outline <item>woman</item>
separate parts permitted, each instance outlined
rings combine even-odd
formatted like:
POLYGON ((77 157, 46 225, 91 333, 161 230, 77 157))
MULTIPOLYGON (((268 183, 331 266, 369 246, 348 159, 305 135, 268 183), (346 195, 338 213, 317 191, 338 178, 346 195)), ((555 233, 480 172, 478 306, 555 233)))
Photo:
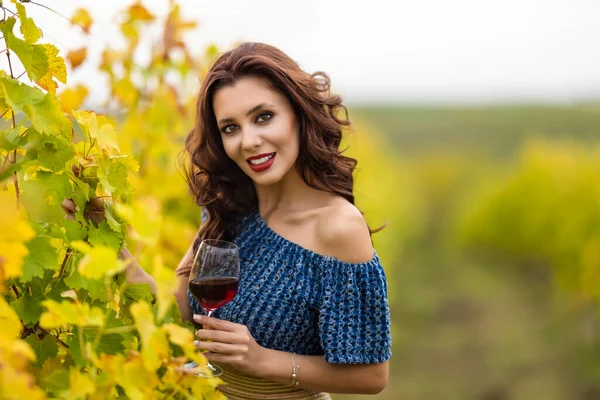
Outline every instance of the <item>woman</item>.
MULTIPOLYGON (((339 115, 344 109, 340 97, 330 94, 328 77, 322 73, 308 74, 279 49, 261 43, 245 43, 223 55, 216 61, 203 81, 199 94, 195 127, 186 138, 186 148, 191 162, 187 169, 188 182, 205 219, 195 241, 177 268, 181 286, 176 295, 183 319, 192 319, 207 328, 196 331, 198 349, 205 351, 206 358, 224 368, 222 391, 231 399, 275 398, 328 399, 326 392, 345 393, 379 393, 387 383, 391 341, 385 275, 371 241, 369 228, 354 203, 352 174, 357 161, 342 155, 339 149, 342 127, 350 124, 339 115), (186 288, 193 255, 200 241, 206 238, 234 241, 239 247, 241 264, 240 287, 235 299, 217 310, 214 317, 207 317, 186 288)), ((139 268, 129 271, 130 280, 153 284, 152 279, 139 268)))

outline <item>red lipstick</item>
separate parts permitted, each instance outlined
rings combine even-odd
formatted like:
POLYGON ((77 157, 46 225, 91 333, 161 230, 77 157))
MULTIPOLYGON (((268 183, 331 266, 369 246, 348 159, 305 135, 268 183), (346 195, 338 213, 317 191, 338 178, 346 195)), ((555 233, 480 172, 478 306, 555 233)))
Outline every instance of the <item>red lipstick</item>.
POLYGON ((273 163, 276 157, 276 153, 265 153, 254 156, 248 157, 246 160, 251 169, 256 172, 260 172, 268 169, 273 163), (258 160, 262 158, 269 158, 263 162, 259 164, 253 164, 250 160, 258 160))

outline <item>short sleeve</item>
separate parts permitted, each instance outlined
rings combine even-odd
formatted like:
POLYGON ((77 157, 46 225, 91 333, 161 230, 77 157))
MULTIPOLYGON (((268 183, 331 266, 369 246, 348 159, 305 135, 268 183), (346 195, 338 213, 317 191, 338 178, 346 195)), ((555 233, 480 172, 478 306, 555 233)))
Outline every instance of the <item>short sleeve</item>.
POLYGON ((333 257, 327 264, 322 266, 322 290, 320 302, 318 322, 321 346, 327 362, 335 364, 366 364, 383 362, 391 358, 391 323, 387 292, 387 284, 384 270, 376 253, 371 261, 355 264, 341 262, 333 257))

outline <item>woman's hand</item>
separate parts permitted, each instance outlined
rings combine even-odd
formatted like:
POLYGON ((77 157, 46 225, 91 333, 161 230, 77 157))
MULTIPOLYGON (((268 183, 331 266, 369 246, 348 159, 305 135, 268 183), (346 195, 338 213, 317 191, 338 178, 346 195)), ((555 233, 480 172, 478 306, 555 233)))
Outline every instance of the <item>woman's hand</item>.
POLYGON ((264 359, 265 349, 256 342, 250 333, 247 327, 243 325, 207 316, 203 316, 195 314, 193 320, 210 329, 201 329, 196 332, 196 336, 199 340, 194 342, 198 350, 208 351, 203 353, 209 361, 230 366, 243 374, 256 376, 256 372, 260 370, 260 362, 264 359), (212 340, 212 342, 207 342, 202 340, 212 340))
MULTIPOLYGON (((105 218, 104 212, 105 208, 104 201, 99 197, 94 197, 89 200, 84 211, 84 218, 88 221, 90 221, 97 225, 102 222, 105 218)), ((75 220, 75 213, 79 210, 72 199, 64 199, 61 206, 66 214, 65 217, 66 219, 75 220)))

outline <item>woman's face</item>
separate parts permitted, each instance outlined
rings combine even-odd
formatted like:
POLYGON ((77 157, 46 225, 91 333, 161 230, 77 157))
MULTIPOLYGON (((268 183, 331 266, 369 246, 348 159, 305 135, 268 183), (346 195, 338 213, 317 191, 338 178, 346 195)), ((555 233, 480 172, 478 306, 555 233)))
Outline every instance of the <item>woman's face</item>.
POLYGON ((213 97, 213 109, 226 153, 257 185, 270 185, 278 182, 292 170, 293 173, 299 150, 297 119, 291 105, 285 96, 269 87, 266 78, 244 77, 231 86, 226 86, 217 90, 213 97))

